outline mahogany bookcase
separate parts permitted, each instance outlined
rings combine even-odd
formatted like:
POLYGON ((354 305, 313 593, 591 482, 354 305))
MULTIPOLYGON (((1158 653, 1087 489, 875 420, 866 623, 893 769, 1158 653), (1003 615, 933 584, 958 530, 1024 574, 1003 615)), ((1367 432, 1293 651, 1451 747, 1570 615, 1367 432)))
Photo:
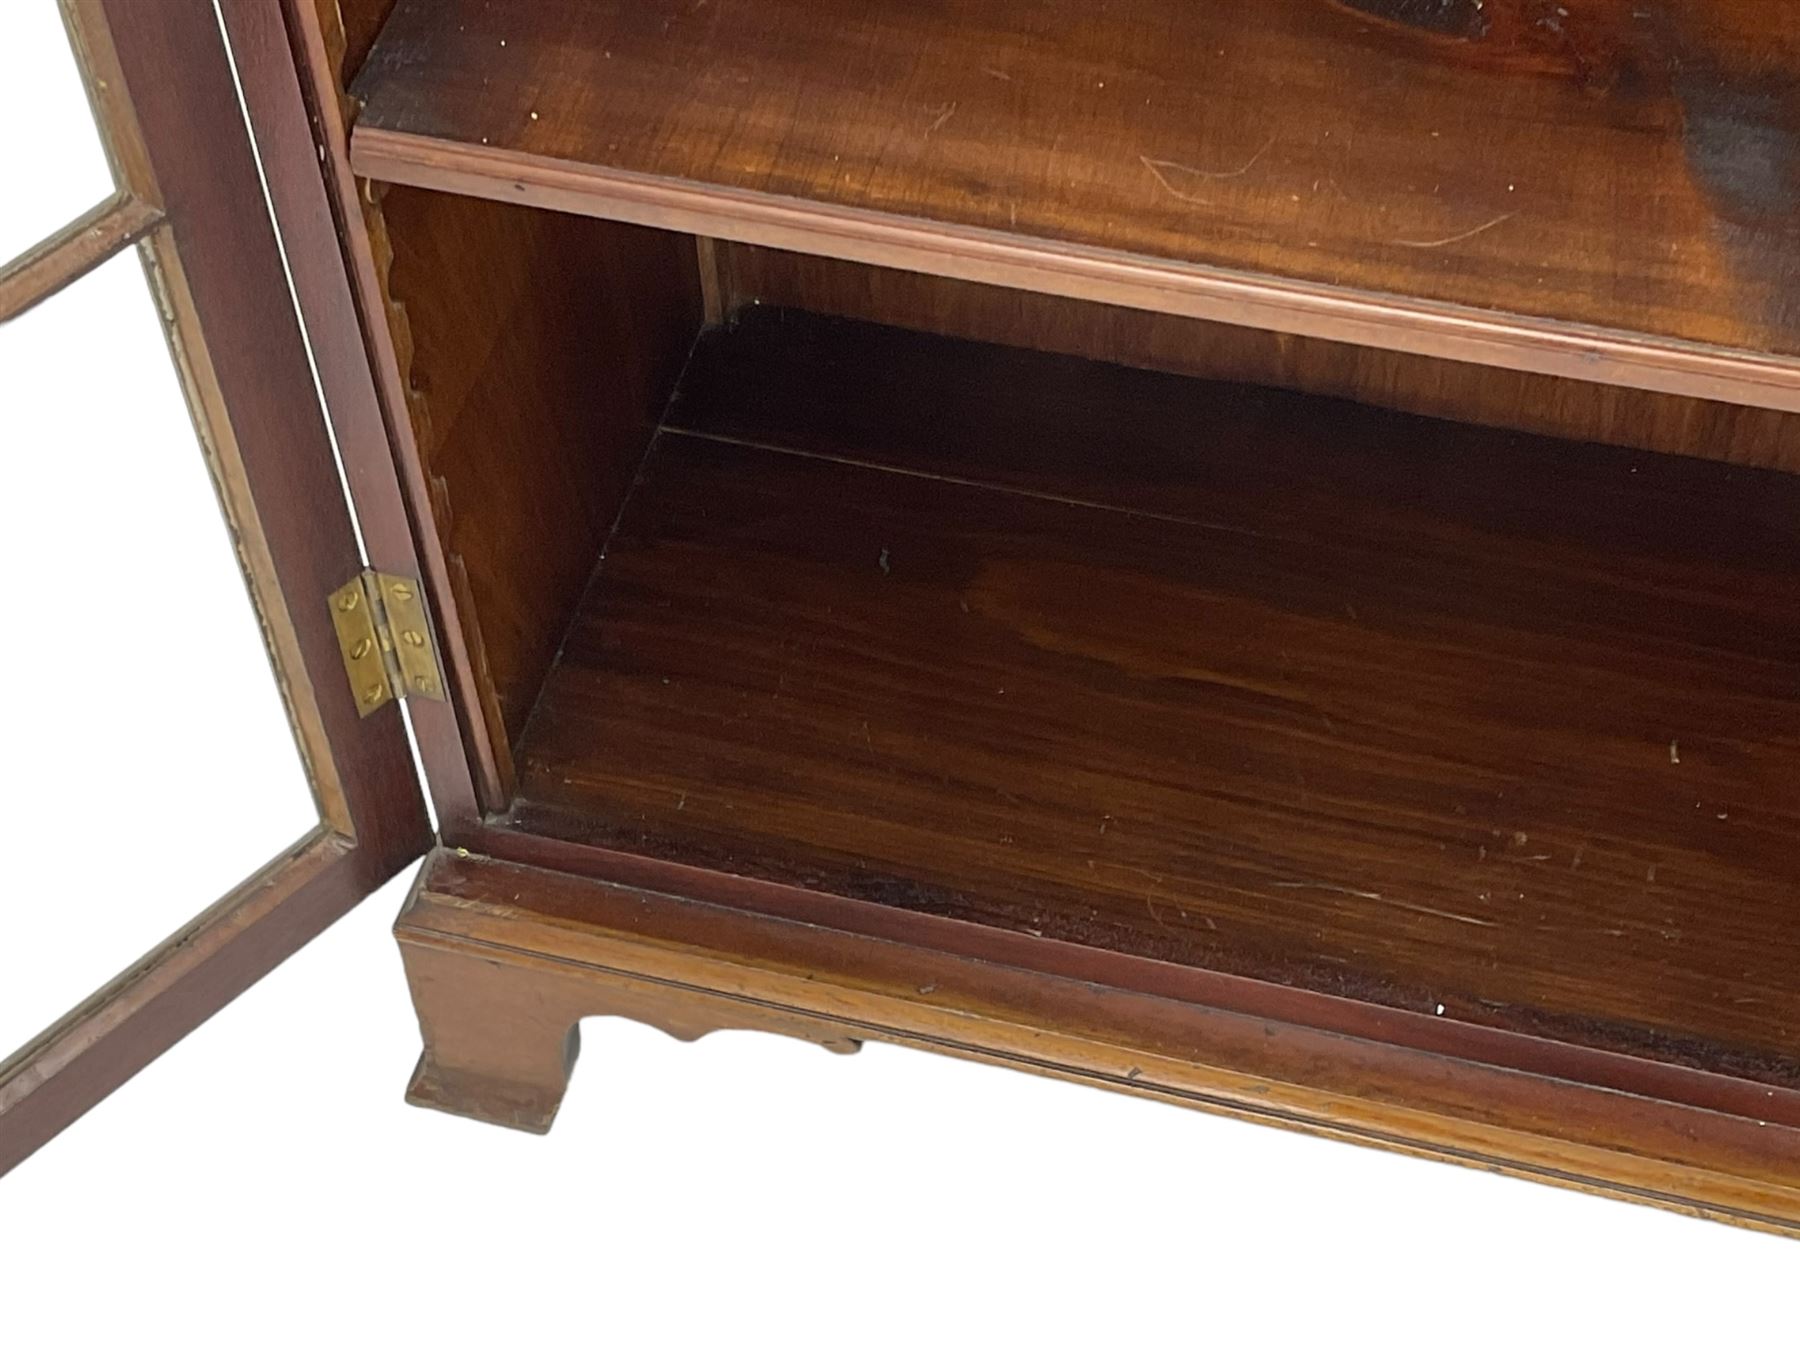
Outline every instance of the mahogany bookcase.
POLYGON ((845 3, 835 0, 227 0, 222 9, 274 219, 367 546, 366 575, 318 591, 367 724, 410 707, 438 835, 397 929, 425 1039, 412 1100, 505 1125, 549 1128, 587 1015, 622 1014, 689 1038, 720 1028, 768 1029, 848 1052, 867 1039, 902 1043, 1789 1233, 1800 1227, 1800 45, 1800 24, 1749 0, 1353 0, 845 3))

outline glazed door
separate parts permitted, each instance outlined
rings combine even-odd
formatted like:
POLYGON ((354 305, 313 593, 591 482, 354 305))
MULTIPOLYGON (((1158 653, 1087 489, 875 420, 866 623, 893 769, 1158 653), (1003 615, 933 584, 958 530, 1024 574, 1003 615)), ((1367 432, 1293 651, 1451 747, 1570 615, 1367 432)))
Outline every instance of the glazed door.
MULTIPOLYGON (((0 87, 33 89, 31 107, 0 106, 0 286, 0 443, 7 469, 3 535, 13 595, 0 723, 10 753, 0 810, 9 822, 9 879, 0 907, 0 1053, 24 1041, 0 1066, 0 1174, 9 1170, 422 852, 431 834, 398 703, 346 674, 358 604, 385 594, 365 567, 224 33, 214 6, 199 0, 62 0, 11 0, 0 20, 0 87), (30 822, 80 820, 80 844, 30 822), (290 774, 264 772, 267 756, 291 760, 290 774)), ((377 653, 371 679, 399 683, 400 662, 377 653)), ((361 350, 354 334, 334 333, 336 360, 361 350)), ((428 665, 411 673, 428 697, 441 677, 428 665)), ((379 460, 365 444, 350 478, 379 460)))

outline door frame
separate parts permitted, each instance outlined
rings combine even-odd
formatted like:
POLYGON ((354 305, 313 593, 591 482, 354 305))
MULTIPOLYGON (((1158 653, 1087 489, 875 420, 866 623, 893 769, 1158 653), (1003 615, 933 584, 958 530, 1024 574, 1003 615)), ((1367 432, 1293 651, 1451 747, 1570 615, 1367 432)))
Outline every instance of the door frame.
MULTIPOLYGON (((326 598, 365 566, 325 418, 223 30, 211 4, 185 0, 62 0, 119 185, 114 196, 0 273, 0 293, 17 314, 129 246, 140 248, 315 793, 320 822, 300 840, 0 1065, 0 1175, 15 1166, 421 854, 433 836, 398 704, 362 719, 347 681, 326 598)), ((130 887, 132 870, 160 866, 205 829, 205 803, 150 802, 169 816, 170 851, 103 877, 72 856, 81 880, 61 896, 32 898, 31 903, 78 904, 84 886, 130 887)), ((314 348, 361 354, 362 334, 313 328, 314 348)), ((384 520, 382 566, 416 575, 397 554, 407 545, 384 520)), ((66 546, 105 548, 105 540, 82 540, 76 528, 66 546)), ((141 659, 181 659, 175 645, 141 659)), ((375 447, 358 447, 364 466, 375 447)))

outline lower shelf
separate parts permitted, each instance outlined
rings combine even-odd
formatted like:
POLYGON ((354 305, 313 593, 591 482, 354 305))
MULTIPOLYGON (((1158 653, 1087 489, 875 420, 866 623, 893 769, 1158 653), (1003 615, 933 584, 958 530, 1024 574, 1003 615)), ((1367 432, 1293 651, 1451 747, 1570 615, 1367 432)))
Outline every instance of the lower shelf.
POLYGON ((1068 944, 1662 1064, 1788 1092, 1800 1080, 1800 482, 1757 470, 1514 436, 1272 391, 1224 386, 779 312, 753 311, 704 340, 523 739, 514 828, 1068 944))

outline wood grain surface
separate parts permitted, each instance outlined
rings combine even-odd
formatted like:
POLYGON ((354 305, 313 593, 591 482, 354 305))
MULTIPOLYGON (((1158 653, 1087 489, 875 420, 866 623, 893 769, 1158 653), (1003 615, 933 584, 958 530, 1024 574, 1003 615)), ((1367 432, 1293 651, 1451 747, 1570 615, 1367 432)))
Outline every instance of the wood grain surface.
MULTIPOLYGON (((1683 366, 1697 343, 1754 353, 1800 354, 1800 82, 1800 29, 1752 0, 1601 0, 1562 9, 1528 0, 1422 7, 1389 0, 1274 0, 1251 7, 1186 0, 1103 6, 1012 0, 927 6, 781 0, 729 5, 552 0, 513 6, 474 0, 400 0, 360 76, 356 160, 364 173, 597 211, 649 184, 697 185, 720 224, 769 202, 807 203, 855 217, 786 223, 814 251, 835 251, 874 218, 891 223, 896 245, 928 226, 972 230, 1023 243, 1281 279, 1317 293, 1368 293, 1457 308, 1469 333, 1494 314, 1655 336, 1651 365, 1683 366)), ((1646 384, 1650 377, 1609 368, 1590 360, 1592 376, 1646 384)), ((1371 320, 1415 328, 1418 315, 1395 311, 1371 320)), ((907 266, 932 271, 946 260, 908 254, 907 266)), ((1188 282, 1166 271, 1154 283, 1176 293, 1188 282)), ((931 246, 945 256, 967 245, 942 236, 931 246)), ((1756 376, 1792 384, 1792 365, 1756 376)))
POLYGON ((704 341, 522 743, 517 827, 895 906, 1778 1083, 1800 1081, 1800 932, 1793 919, 1800 603, 1793 560, 1800 485, 1775 473, 1486 431, 1339 403, 760 310, 704 341))

